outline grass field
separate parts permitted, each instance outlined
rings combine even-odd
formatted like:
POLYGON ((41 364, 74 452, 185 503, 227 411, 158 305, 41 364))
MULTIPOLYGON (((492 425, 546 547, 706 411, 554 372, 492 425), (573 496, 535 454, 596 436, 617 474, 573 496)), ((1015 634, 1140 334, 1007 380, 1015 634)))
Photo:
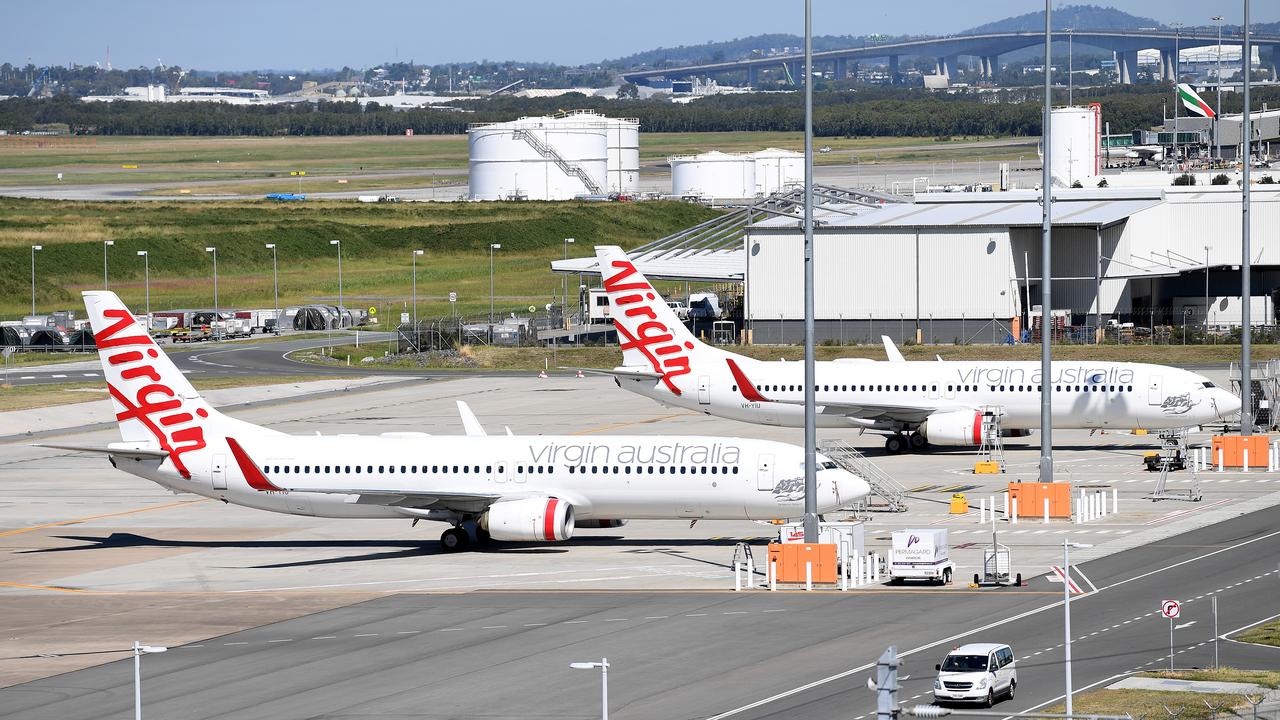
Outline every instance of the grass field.
MULTIPOLYGON (((480 370, 524 370, 535 371, 548 367, 612 368, 621 364, 621 353, 616 345, 573 348, 529 347, 515 348, 469 346, 464 352, 467 358, 465 365, 459 365, 452 356, 401 357, 378 361, 372 368, 421 368, 450 369, 464 367, 480 370)), ((1238 359, 1239 346, 1194 347, 1168 346, 1131 346, 1094 347, 1064 346, 1055 349, 1055 358, 1061 360, 1078 359, 1182 364, 1223 363, 1238 359)), ((1039 357, 1038 346, 1011 347, 994 345, 950 346, 901 347, 905 357, 910 360, 929 360, 939 355, 948 360, 1033 360, 1039 357)), ((382 359, 388 349, 387 343, 362 345, 344 344, 333 347, 331 354, 318 351, 292 354, 293 359, 321 364, 370 367, 361 362, 365 357, 382 359)), ((758 359, 798 361, 803 359, 802 348, 787 346, 731 346, 727 350, 758 359)), ((875 346, 823 346, 816 348, 816 359, 856 358, 885 359, 883 347, 875 346)), ((1253 347, 1254 358, 1280 357, 1280 345, 1262 345, 1253 347)))
MULTIPOLYGON (((1172 715, 1180 720, 1208 720, 1215 717, 1227 717, 1233 714, 1247 718, 1248 703, 1241 695, 1231 694, 1125 689, 1101 689, 1076 694, 1073 699, 1073 711, 1077 714, 1128 714, 1135 718, 1168 718, 1172 715), (1216 713, 1205 703, 1220 709, 1216 713)), ((1269 688, 1280 686, 1280 671, 1268 670, 1244 670, 1232 668, 1223 668, 1218 670, 1168 671, 1141 673, 1138 677, 1169 678, 1191 680, 1253 683, 1269 688)), ((1064 711, 1062 703, 1041 710, 1047 713, 1060 713, 1064 711)))
POLYGON ((1280 622, 1272 622, 1251 628, 1235 636, 1234 639, 1245 642, 1275 646, 1280 646, 1280 622))
MULTIPOLYGON (((417 136, 253 138, 127 137, 66 138, 40 144, 21 138, 0 141, 0 187, 33 185, 212 182, 229 185, 247 181, 251 190, 226 191, 239 194, 297 189, 291 171, 304 171, 303 192, 322 192, 337 180, 374 171, 410 171, 415 174, 398 185, 371 185, 367 187, 399 187, 427 185, 427 170, 467 168, 468 161, 466 136, 417 136)), ((830 147, 830 152, 816 155, 816 164, 870 163, 906 159, 941 160, 1015 158, 1019 152, 1001 148, 973 148, 966 145, 993 137, 955 137, 942 140, 928 137, 815 138, 815 148, 830 147)), ((660 162, 669 156, 716 149, 728 152, 753 151, 769 147, 802 150, 802 133, 762 132, 727 133, 641 133, 641 162, 660 162)))
MULTIPOLYGON (((0 412, 55 406, 105 399, 109 396, 101 382, 85 382, 50 385, 0 386, 0 412)), ((192 385, 198 390, 209 390, 253 386, 310 382, 319 380, 353 379, 341 376, 318 378, 314 376, 238 376, 234 377, 191 378, 192 385)))
POLYGON ((329 241, 340 240, 343 256, 343 297, 348 306, 376 306, 380 312, 403 309, 412 291, 411 250, 426 250, 416 261, 420 316, 450 315, 448 292, 458 292, 460 314, 488 313, 490 242, 504 246, 494 256, 494 293, 499 311, 539 306, 560 295, 561 279, 549 273, 549 261, 563 257, 565 236, 577 239, 576 254, 590 253, 593 243, 633 246, 714 217, 719 211, 684 203, 411 203, 370 205, 351 202, 280 204, 254 201, 207 203, 93 203, 0 199, 0 319, 30 313, 31 244, 44 245, 36 257, 37 310, 80 308, 79 290, 101 288, 104 240, 116 242, 108 251, 109 283, 136 312, 145 310, 144 263, 137 250, 149 251, 152 309, 213 306, 212 263, 205 246, 218 247, 219 301, 222 307, 272 307, 271 254, 263 244, 278 245, 281 305, 338 299, 336 248, 329 241))

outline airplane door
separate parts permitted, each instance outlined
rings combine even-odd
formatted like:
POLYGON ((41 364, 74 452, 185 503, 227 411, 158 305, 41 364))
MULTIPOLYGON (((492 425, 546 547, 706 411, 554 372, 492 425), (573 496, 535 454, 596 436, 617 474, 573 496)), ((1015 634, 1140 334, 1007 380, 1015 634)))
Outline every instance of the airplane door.
POLYGON ((216 489, 226 490, 227 486, 225 474, 225 454, 214 454, 211 465, 212 487, 216 489))
POLYGON ((527 465, 519 464, 514 467, 515 471, 512 478, 515 483, 525 483, 529 473, 531 471, 531 467, 527 465))
POLYGON ((702 405, 709 405, 710 401, 709 376, 699 376, 698 385, 698 391, 699 403, 702 405))
POLYGON ((512 476, 514 472, 514 464, 504 461, 499 461, 495 467, 491 478, 495 483, 504 484, 512 480, 512 476))
POLYGON ((772 491, 775 487, 773 467, 774 456, 771 454, 763 454, 758 457, 757 486, 758 490, 763 491, 772 491))
POLYGON ((1148 383, 1148 401, 1149 405, 1162 405, 1164 398, 1162 387, 1162 377, 1158 375, 1149 376, 1148 383))

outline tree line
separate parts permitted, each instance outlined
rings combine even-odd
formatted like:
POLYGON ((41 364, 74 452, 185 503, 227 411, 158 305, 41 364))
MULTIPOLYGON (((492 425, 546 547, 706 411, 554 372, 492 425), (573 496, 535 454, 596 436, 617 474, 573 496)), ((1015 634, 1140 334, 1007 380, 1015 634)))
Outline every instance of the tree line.
MULTIPOLYGON (((593 109, 609 116, 638 118, 645 132, 803 131, 803 99, 797 92, 710 96, 689 104, 675 104, 661 100, 629 101, 573 94, 551 98, 504 97, 455 103, 455 109, 396 110, 373 103, 327 102, 252 106, 203 103, 84 103, 70 97, 12 98, 0 102, 0 128, 15 133, 50 124, 63 124, 79 135, 275 136, 394 135, 411 128, 416 134, 459 134, 471 123, 506 121, 522 115, 550 114, 565 108, 593 109)), ((1035 91, 1016 87, 991 93, 972 92, 938 93, 921 90, 885 88, 815 92, 815 134, 826 137, 995 135, 1038 136, 1041 128, 1041 104, 1035 91)), ((1173 115, 1171 89, 1152 85, 1126 88, 1077 89, 1074 96, 1075 103, 1100 102, 1113 133, 1159 125, 1165 113, 1173 115)), ((1255 107, 1280 102, 1280 88, 1260 88, 1255 95, 1255 107)), ((1224 97, 1224 111, 1239 112, 1241 99, 1233 93, 1224 97)), ((1066 102, 1065 93, 1054 102, 1066 102)))

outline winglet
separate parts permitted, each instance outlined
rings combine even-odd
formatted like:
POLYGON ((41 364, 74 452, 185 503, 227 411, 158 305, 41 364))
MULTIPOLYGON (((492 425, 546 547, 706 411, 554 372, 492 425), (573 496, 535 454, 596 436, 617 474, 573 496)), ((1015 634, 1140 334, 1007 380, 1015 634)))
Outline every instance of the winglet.
POLYGON ((767 398, 762 395, 739 367, 733 358, 725 358, 733 377, 738 386, 739 391, 745 399, 751 402, 771 402, 767 398))
POLYGON ((261 492, 287 492, 287 490, 276 485, 266 478, 260 469, 234 438, 227 436, 226 441, 242 473, 250 487, 261 492))
POLYGON ((882 335, 882 342, 885 348, 888 361, 893 362, 906 362, 904 357, 890 338, 886 335, 882 335))
POLYGON ((488 436, 486 432, 479 421, 466 402, 460 400, 456 402, 466 436, 477 437, 488 436))

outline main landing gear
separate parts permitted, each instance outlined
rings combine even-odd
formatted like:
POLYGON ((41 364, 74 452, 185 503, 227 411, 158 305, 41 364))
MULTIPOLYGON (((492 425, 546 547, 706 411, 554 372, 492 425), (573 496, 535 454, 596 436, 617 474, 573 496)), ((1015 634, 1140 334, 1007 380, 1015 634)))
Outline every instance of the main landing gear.
POLYGON ((441 549, 447 553, 453 553, 467 551, 474 545, 482 545, 490 542, 490 535, 488 531, 480 527, 473 522, 466 522, 461 525, 453 527, 443 532, 440 538, 441 549))
POLYGON ((899 454, 909 450, 913 452, 921 451, 927 448, 929 444, 927 438, 918 432, 913 432, 908 435, 900 433, 895 433, 886 437, 885 444, 885 449, 888 454, 893 455, 899 454))

